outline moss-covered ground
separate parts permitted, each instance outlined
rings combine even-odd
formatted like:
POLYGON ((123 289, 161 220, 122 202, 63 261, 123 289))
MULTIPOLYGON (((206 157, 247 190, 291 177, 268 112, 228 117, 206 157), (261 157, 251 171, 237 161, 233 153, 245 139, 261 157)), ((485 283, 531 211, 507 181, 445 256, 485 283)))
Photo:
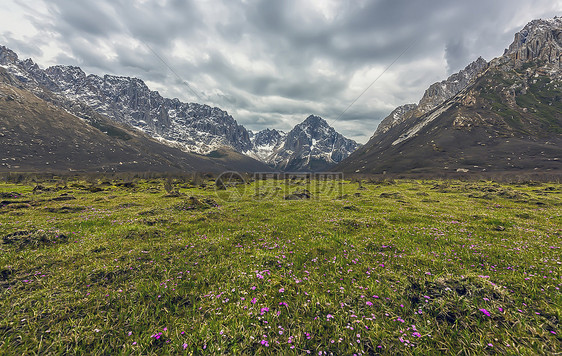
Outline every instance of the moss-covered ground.
POLYGON ((0 354, 313 354, 317 355, 418 354, 558 354, 562 352, 562 256, 562 185, 553 183, 501 184, 492 182, 422 181, 339 182, 335 181, 256 181, 249 184, 217 186, 211 183, 196 186, 187 182, 156 180, 82 182, 78 180, 59 184, 48 182, 25 184, 0 183, 0 354))

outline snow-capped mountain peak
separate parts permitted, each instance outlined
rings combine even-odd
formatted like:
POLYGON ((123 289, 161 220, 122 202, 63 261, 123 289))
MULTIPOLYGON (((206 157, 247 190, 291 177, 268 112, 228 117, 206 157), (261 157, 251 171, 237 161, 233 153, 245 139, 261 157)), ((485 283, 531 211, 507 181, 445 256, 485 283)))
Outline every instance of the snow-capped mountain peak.
POLYGON ((315 170, 322 170, 335 163, 339 162, 351 154, 359 145, 355 141, 345 138, 334 130, 325 120, 318 116, 310 115, 301 123, 295 126, 287 135, 284 143, 282 149, 274 158, 275 166, 283 170, 294 170, 296 171, 308 169, 315 170))

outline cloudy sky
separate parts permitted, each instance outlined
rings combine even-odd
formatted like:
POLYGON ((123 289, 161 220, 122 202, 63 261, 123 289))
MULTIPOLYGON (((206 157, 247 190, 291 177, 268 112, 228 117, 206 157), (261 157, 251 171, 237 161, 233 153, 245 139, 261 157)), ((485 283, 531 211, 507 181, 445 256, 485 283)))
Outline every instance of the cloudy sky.
POLYGON ((427 87, 464 67, 479 56, 489 60, 500 55, 513 39, 513 35, 532 19, 562 15, 562 0, 482 0, 462 1, 440 0, 313 0, 95 0, 2 0, 0 11, 0 43, 14 50, 23 58, 31 57, 42 67, 58 64, 81 66, 87 73, 132 76, 143 79, 151 89, 159 91, 163 96, 220 107, 249 129, 259 130, 267 127, 288 130, 311 114, 321 115, 341 133, 362 143, 366 142, 383 118, 398 105, 418 101, 427 87), (343 111, 379 76, 378 80, 342 115, 343 111))

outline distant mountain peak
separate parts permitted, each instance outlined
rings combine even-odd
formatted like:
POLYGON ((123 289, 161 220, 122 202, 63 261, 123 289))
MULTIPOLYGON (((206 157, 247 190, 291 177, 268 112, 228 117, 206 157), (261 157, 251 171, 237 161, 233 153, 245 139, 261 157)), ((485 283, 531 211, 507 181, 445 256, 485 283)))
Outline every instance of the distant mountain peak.
POLYGON ((360 146, 354 141, 346 138, 337 132, 321 117, 314 115, 310 115, 301 123, 295 126, 288 134, 283 148, 283 152, 276 157, 278 166, 285 170, 321 170, 339 162, 347 157, 360 146))
POLYGON ((18 61, 18 56, 15 52, 8 48, 2 45, 0 45, 0 64, 6 65, 7 64, 12 64, 18 61))
POLYGON ((329 126, 327 122, 322 118, 320 116, 314 115, 309 115, 300 125, 320 125, 329 126))
POLYGON ((273 129, 265 129, 253 135, 252 140, 254 145, 253 149, 245 153, 270 165, 275 169, 293 171, 322 170, 331 165, 339 162, 351 154, 359 145, 354 141, 346 138, 336 132, 322 117, 315 115, 310 115, 302 122, 296 125, 287 133, 273 129))

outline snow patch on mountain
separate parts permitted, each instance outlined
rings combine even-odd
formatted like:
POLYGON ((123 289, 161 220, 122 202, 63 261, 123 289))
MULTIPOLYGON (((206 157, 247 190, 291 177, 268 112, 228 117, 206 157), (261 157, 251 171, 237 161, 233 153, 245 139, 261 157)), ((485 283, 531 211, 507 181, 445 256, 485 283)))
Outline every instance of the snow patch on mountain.
POLYGON ((196 103, 185 103, 175 99, 164 98, 156 91, 152 91, 141 79, 110 75, 87 75, 80 67, 56 65, 43 70, 30 59, 20 61, 14 52, 0 45, 0 66, 4 67, 29 89, 40 97, 42 88, 46 88, 58 98, 41 97, 49 101, 55 102, 69 112, 85 120, 90 120, 93 114, 99 114, 142 131, 166 144, 186 151, 207 154, 224 147, 231 148, 263 162, 277 169, 307 170, 312 166, 317 168, 339 162, 359 146, 356 142, 347 139, 338 133, 321 118, 313 115, 287 133, 277 130, 267 129, 254 134, 237 123, 235 119, 226 112, 218 108, 196 103))

